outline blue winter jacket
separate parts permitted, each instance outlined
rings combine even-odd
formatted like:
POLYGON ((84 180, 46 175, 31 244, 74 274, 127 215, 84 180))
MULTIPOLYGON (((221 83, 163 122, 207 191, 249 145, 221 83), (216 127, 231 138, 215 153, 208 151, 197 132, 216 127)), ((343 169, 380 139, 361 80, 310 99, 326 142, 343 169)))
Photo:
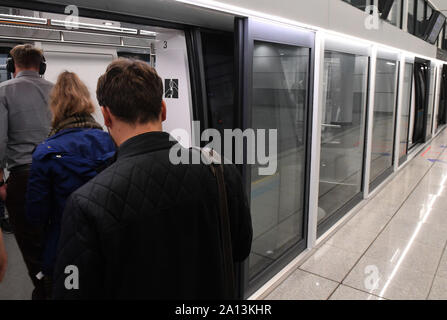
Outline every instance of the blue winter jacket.
POLYGON ((26 210, 27 216, 30 222, 43 225, 45 229, 45 241, 42 271, 46 276, 52 276, 60 233, 62 215, 64 210, 66 201, 72 192, 76 190, 96 175, 100 170, 106 166, 107 160, 111 159, 115 152, 115 146, 108 133, 97 129, 74 128, 64 130, 49 138, 37 147, 33 154, 31 171, 28 184, 26 210))

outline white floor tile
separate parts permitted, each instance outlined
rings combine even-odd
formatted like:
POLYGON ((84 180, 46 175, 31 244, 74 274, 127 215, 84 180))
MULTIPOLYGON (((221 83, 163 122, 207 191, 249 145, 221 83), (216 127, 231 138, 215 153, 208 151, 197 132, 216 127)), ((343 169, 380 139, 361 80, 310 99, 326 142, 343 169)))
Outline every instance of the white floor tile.
POLYGON ((398 265, 389 263, 383 259, 372 258, 364 256, 354 268, 343 283, 352 287, 387 299, 398 300, 415 300, 426 299, 429 293, 430 288, 433 276, 429 275, 398 265))
POLYGON ((267 297, 266 300, 327 300, 337 287, 339 283, 322 278, 301 270, 297 270, 288 278, 267 297))
POLYGON ((300 268, 301 269, 326 278, 339 282, 341 282, 353 267, 362 254, 351 252, 325 244, 314 253, 300 268))
POLYGON ((447 300, 447 279, 445 278, 440 277, 436 277, 433 283, 428 299, 431 300, 447 300))
POLYGON ((330 298, 329 300, 383 300, 383 298, 378 297, 359 290, 348 287, 344 285, 340 285, 334 293, 330 298))

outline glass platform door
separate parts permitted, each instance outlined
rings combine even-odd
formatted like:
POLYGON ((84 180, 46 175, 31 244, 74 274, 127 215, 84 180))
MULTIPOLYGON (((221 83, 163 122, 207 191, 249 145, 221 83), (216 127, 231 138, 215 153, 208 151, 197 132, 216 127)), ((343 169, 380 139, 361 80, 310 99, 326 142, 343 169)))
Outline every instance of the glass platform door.
MULTIPOLYGON (((313 58, 314 34, 300 29, 246 18, 241 25, 239 30, 243 45, 240 49, 243 69, 239 91, 243 113, 244 129, 266 130, 267 137, 270 130, 276 130, 277 134, 275 158, 277 162, 277 169, 275 173, 265 176, 258 170, 264 166, 257 164, 244 166, 243 173, 250 199, 254 234, 251 254, 244 270, 245 296, 251 294, 307 247, 307 203, 309 179, 309 154, 310 146, 309 121, 312 113, 309 109, 311 105, 313 80, 313 58)), ((272 146, 267 142, 265 146, 266 150, 273 151, 272 146)))

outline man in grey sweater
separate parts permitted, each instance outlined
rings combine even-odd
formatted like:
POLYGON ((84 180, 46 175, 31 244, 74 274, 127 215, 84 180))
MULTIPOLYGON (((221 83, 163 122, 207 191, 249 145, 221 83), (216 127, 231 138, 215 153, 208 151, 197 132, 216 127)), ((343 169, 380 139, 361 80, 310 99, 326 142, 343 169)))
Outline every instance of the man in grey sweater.
POLYGON ((17 46, 11 50, 7 68, 14 75, 14 79, 4 82, 0 84, 0 186, 4 176, 4 168, 7 168, 10 173, 7 184, 2 186, 0 192, 6 200, 6 205, 17 242, 21 251, 34 287, 32 299, 45 299, 43 283, 36 277, 41 270, 42 250, 42 237, 43 233, 40 227, 28 223, 25 216, 25 199, 29 173, 34 148, 48 137, 51 124, 51 113, 48 106, 50 91, 54 85, 41 77, 45 71, 46 67, 43 51, 28 44, 17 46))

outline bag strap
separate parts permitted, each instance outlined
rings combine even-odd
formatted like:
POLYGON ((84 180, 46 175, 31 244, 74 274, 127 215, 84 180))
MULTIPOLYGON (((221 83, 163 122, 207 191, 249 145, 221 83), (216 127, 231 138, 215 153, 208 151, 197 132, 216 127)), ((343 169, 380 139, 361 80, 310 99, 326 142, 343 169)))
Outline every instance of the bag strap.
POLYGON ((223 256, 225 279, 225 296, 229 299, 234 299, 236 291, 233 260, 232 241, 229 215, 228 202, 224 176, 224 167, 223 167, 220 155, 214 150, 206 148, 202 149, 193 146, 193 149, 201 152, 202 160, 208 164, 217 181, 219 201, 219 220, 221 240, 222 242, 223 256))

